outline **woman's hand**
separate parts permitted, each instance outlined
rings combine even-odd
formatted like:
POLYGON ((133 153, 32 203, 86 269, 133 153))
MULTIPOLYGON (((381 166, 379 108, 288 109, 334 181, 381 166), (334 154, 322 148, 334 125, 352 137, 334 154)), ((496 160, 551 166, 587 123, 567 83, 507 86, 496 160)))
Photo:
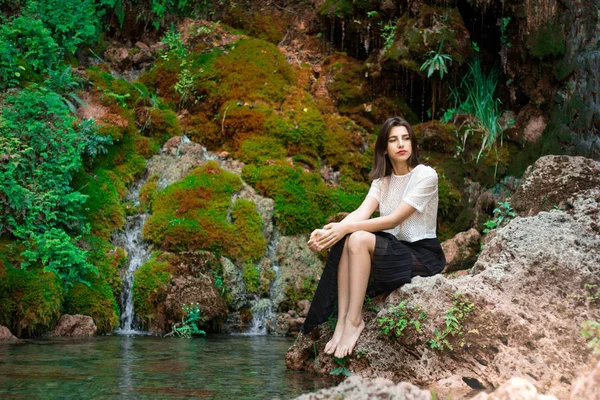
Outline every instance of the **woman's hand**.
POLYGON ((317 247, 320 250, 324 249, 329 248, 346 236, 350 232, 347 224, 341 223, 331 223, 324 226, 323 231, 316 239, 317 247))
POLYGON ((317 241, 320 238, 324 231, 323 229, 315 229, 310 235, 309 241, 307 243, 309 247, 310 250, 316 253, 322 250, 318 245, 317 241))

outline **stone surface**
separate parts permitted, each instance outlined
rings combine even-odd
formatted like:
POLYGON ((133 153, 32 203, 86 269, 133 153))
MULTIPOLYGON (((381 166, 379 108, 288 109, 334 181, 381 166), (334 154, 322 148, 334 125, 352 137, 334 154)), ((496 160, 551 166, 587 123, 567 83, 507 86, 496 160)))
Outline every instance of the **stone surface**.
POLYGON ((317 392, 299 396, 294 400, 310 400, 333 399, 356 400, 378 399, 415 400, 431 400, 432 396, 430 391, 420 389, 416 386, 406 382, 395 384, 389 380, 380 378, 372 380, 366 379, 356 376, 351 376, 335 387, 321 390, 317 392))
POLYGON ((52 333, 53 336, 59 336, 78 337, 93 336, 97 333, 97 328, 92 318, 93 317, 77 314, 73 315, 64 314, 61 317, 57 325, 54 329, 52 333))
POLYGON ((534 215, 541 211, 548 211, 554 208, 565 209, 571 207, 570 200, 574 194, 589 189, 600 187, 600 162, 582 157, 554 156, 547 156, 539 158, 533 165, 528 167, 523 176, 522 183, 512 197, 511 202, 512 207, 521 215, 534 215))
MULTIPOLYGON (((440 275, 427 278, 419 277, 389 295, 377 314, 368 310, 365 320, 366 326, 355 348, 355 354, 361 354, 360 360, 352 357, 348 365, 349 370, 364 377, 380 376, 397 381, 407 381, 445 395, 450 393, 438 381, 458 375, 471 387, 489 390, 498 387, 515 375, 527 377, 539 392, 562 398, 569 397, 571 383, 577 377, 580 367, 588 362, 592 353, 579 331, 582 321, 599 319, 598 299, 590 298, 588 285, 597 284, 600 273, 600 188, 576 176, 580 183, 576 187, 566 179, 555 182, 571 189, 568 211, 554 210, 527 217, 517 217, 500 229, 486 245, 473 269, 473 273, 449 280, 440 275), (398 305, 405 300, 410 317, 414 319, 422 309, 428 314, 419 331, 410 326, 396 339, 381 334, 377 318, 394 316, 387 310, 398 305), (434 331, 443 332, 446 326, 446 315, 454 308, 453 315, 458 315, 457 296, 460 292, 460 299, 468 299, 474 306, 461 324, 445 337, 452 349, 445 346, 443 351, 431 349, 434 331)), ((321 352, 331 335, 330 327, 322 326, 307 335, 301 335, 288 352, 286 362, 289 368, 328 373, 336 364, 321 352), (317 364, 314 360, 314 343, 319 353, 317 364)), ((589 164, 593 161, 573 158, 572 164, 589 164)), ((467 394, 454 392, 454 397, 467 394)), ((598 178, 587 175, 591 181, 598 178)))
MULTIPOLYGON (((282 303, 287 300, 286 293, 287 289, 294 286, 296 290, 302 290, 305 279, 314 279, 318 280, 324 267, 322 261, 317 258, 316 254, 311 251, 306 244, 308 237, 304 235, 298 235, 296 236, 284 236, 280 238, 276 251, 276 257, 280 270, 280 277, 274 284, 272 291, 272 297, 273 307, 276 311, 282 303)), ((287 309, 279 311, 289 311, 287 309)))
POLYGON ((479 245, 481 236, 477 230, 473 228, 468 231, 459 233, 452 238, 445 241, 441 244, 446 258, 446 266, 443 272, 452 272, 463 269, 471 268, 476 260, 476 256, 479 249, 479 245))
POLYGON ((214 264, 220 261, 211 252, 198 251, 177 253, 176 257, 171 262, 173 266, 171 279, 159 297, 163 299, 157 306, 156 317, 150 322, 149 331, 159 333, 168 333, 174 324, 180 322, 184 316, 182 309, 184 304, 198 303, 200 308, 203 321, 209 324, 218 324, 227 317, 228 311, 225 301, 218 291, 211 273, 214 264))
POLYGON ((18 341, 19 339, 12 334, 8 328, 4 326, 0 326, 0 342, 5 341, 18 341))
POLYGON ((514 377, 503 384, 493 392, 489 394, 485 393, 481 393, 474 397, 473 400, 556 400, 557 397, 540 394, 536 390, 535 386, 524 378, 514 377))
POLYGON ((600 362, 599 360, 591 371, 583 374, 573 383, 570 400, 596 399, 600 399, 600 362))
POLYGON ((225 285, 231 297, 231 308, 234 310, 239 310, 245 306, 248 306, 248 293, 246 289, 242 273, 238 267, 230 260, 224 257, 221 257, 221 262, 223 266, 225 285))

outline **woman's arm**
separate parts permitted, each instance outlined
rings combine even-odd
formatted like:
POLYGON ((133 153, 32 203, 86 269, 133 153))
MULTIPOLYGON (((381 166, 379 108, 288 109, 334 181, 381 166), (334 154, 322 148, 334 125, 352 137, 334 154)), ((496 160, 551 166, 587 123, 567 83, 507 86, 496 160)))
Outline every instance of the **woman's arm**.
POLYGON ((346 235, 360 230, 370 232, 375 232, 393 228, 399 225, 413 213, 417 209, 402 201, 397 208, 389 215, 370 219, 353 221, 346 221, 346 219, 339 223, 333 223, 329 224, 324 227, 324 232, 318 237, 316 245, 317 249, 321 250, 332 246, 346 235))

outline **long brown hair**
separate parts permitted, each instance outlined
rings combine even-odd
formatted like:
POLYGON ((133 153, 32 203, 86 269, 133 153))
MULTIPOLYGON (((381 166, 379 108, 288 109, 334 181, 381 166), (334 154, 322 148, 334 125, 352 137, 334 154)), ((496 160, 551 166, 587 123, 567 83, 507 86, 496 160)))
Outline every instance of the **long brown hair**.
POLYGON ((410 156, 407 161, 408 165, 411 169, 416 167, 420 162, 417 145, 417 141, 411 125, 403 118, 396 116, 387 119, 381 126, 375 145, 373 166, 369 176, 373 180, 391 175, 393 171, 393 167, 389 158, 386 153, 390 133, 393 127, 403 126, 407 129, 410 138, 412 151, 410 156))

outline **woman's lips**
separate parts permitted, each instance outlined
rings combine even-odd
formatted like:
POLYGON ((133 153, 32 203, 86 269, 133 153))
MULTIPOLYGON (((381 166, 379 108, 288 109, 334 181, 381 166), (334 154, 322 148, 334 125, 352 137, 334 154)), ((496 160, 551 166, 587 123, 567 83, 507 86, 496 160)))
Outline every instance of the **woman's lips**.
POLYGON ((405 152, 407 151, 402 150, 400 151, 399 151, 396 153, 402 155, 407 153, 405 152))

